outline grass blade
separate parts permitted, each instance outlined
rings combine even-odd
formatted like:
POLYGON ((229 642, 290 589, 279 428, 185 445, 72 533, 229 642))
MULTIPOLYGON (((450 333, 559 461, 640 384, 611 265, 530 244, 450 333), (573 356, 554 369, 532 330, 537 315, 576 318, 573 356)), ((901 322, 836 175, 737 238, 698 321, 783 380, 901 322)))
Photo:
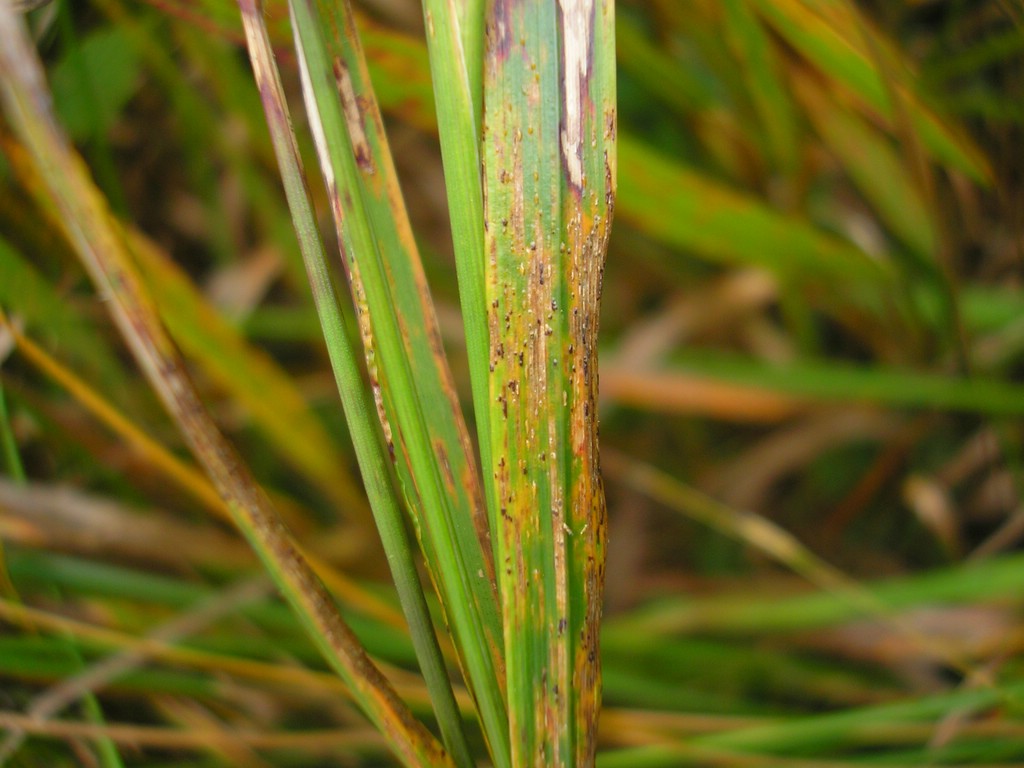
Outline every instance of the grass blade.
POLYGON ((600 682, 597 641, 604 562, 604 504, 597 464, 596 425, 596 345, 598 301, 615 184, 615 118, 613 6, 611 2, 544 3, 537 0, 495 0, 489 4, 485 72, 484 154, 488 308, 491 337, 492 467, 500 519, 496 534, 507 660, 513 765, 585 766, 593 763, 600 682))
MULTIPOLYGON (((488 383, 489 336, 485 286, 484 218, 480 132, 483 106, 483 78, 484 2, 480 0, 427 0, 423 3, 449 211, 469 365, 477 435, 481 461, 489 531, 494 532, 499 525, 493 475, 488 469, 492 466, 491 413, 488 383)), ((510 747, 503 732, 502 760, 510 759, 510 747)))
POLYGON ((710 380, 748 386, 765 391, 811 399, 821 402, 841 402, 846 405, 860 403, 905 408, 929 409, 1007 417, 1018 417, 1024 414, 1024 387, 992 376, 968 378, 934 372, 918 372, 878 366, 868 367, 826 361, 796 360, 785 366, 735 356, 692 354, 678 354, 666 372, 670 377, 673 368, 701 375, 710 380))
MULTIPOLYGON (((473 26, 479 8, 466 8, 461 18, 456 0, 425 0, 424 5, 428 45, 449 211, 473 396, 474 412, 482 466, 490 467, 490 408, 487 381, 489 331, 487 325, 484 266, 485 262, 483 228, 484 221, 480 147, 480 125, 482 105, 482 45, 468 45, 467 38, 482 40, 482 10, 479 14, 481 28, 474 33, 473 26), (475 63, 472 55, 480 56, 475 63)), ((493 499, 493 476, 485 471, 483 480, 487 500, 493 499)), ((497 525, 496 510, 488 500, 489 529, 493 531, 497 525)), ((474 0, 465 6, 480 6, 479 0, 474 0)))

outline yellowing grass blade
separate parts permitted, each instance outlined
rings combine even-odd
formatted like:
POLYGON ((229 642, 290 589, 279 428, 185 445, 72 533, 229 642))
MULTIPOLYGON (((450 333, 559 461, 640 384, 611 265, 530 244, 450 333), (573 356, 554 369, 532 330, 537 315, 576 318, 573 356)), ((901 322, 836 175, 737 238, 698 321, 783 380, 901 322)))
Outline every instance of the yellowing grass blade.
POLYGON ((604 499, 598 472, 596 394, 598 301, 615 185, 615 106, 613 4, 608 0, 492 0, 488 6, 484 85, 485 247, 490 339, 491 448, 498 518, 496 562, 503 609, 513 766, 582 766, 592 764, 600 690, 597 639, 604 564, 604 499))

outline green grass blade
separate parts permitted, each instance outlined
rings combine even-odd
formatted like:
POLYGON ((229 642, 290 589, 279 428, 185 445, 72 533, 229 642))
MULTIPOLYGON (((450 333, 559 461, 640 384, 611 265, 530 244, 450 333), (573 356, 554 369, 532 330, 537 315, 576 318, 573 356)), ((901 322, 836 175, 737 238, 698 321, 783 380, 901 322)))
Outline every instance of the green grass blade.
MULTIPOLYGON (((479 61, 473 62, 466 40, 469 36, 482 38, 482 10, 467 7, 463 16, 459 15, 456 0, 425 0, 424 7, 429 51, 445 180, 473 396, 474 412, 482 466, 490 467, 490 406, 487 384, 489 331, 487 325, 484 270, 483 197, 479 133, 482 105, 482 46, 475 46, 479 61), (475 36, 470 28, 478 12, 480 29, 475 36)), ((485 471, 484 480, 490 531, 497 526, 496 510, 489 500, 493 498, 493 476, 485 471)), ((472 0, 467 6, 479 6, 479 0, 472 0)))
POLYGON ((398 188, 355 38, 354 26, 343 16, 321 16, 312 2, 292 3, 309 116, 359 314, 369 362, 383 405, 381 414, 430 572, 454 637, 467 683, 477 702, 484 732, 497 765, 505 763, 507 725, 503 695, 499 619, 486 538, 482 496, 467 434, 455 396, 417 254, 401 206, 394 203, 398 188), (322 34, 323 29, 336 30, 337 48, 331 51, 322 34))
POLYGON ((488 5, 485 77, 484 155, 488 309, 491 335, 492 467, 500 519, 496 537, 505 634, 513 765, 585 766, 593 763, 600 682, 597 641, 604 562, 604 504, 597 464, 596 425, 596 340, 601 277, 615 185, 614 11, 611 2, 565 2, 558 5, 532 0, 496 0, 488 5))
MULTIPOLYGON (((478 131, 481 125, 483 109, 483 79, 486 0, 456 0, 463 63, 469 92, 473 107, 474 124, 478 131)), ((432 60, 432 75, 434 64, 432 60)))
POLYGON ((992 377, 963 378, 955 375, 853 365, 826 361, 798 360, 783 366, 738 357, 694 354, 677 355, 677 367, 715 379, 825 402, 862 403, 899 407, 983 414, 991 416, 1021 416, 1024 412, 1024 386, 992 377))
POLYGON ((51 112, 41 65, 23 24, 7 4, 0 7, 0 73, 4 111, 20 140, 25 144, 85 266, 100 292, 108 298, 107 306, 140 365, 228 505, 234 521, 250 543, 328 662, 347 681, 366 713, 387 736, 396 752, 410 765, 443 765, 450 764, 439 744, 413 716, 371 661, 339 614, 330 596, 299 554, 273 506, 208 415, 131 262, 123 237, 81 162, 58 129, 51 112))
MULTIPOLYGON (((861 615, 861 608, 848 601, 840 601, 830 594, 819 591, 790 597, 771 597, 751 602, 748 595, 670 598, 624 617, 611 620, 604 629, 621 640, 652 634, 684 634, 707 633, 726 636, 783 634, 846 623, 861 615)), ((1024 556, 1016 554, 953 568, 947 568, 907 577, 865 584, 875 601, 886 606, 892 611, 909 611, 919 606, 940 604, 957 605, 996 603, 1002 601, 1019 601, 1024 585, 1024 556)))
POLYGON ((798 752, 809 749, 827 751, 836 750, 859 731, 874 726, 919 721, 933 721, 959 710, 985 711, 1001 706, 1018 708, 1024 696, 1024 684, 1017 682, 1004 687, 991 685, 975 688, 965 687, 955 691, 911 700, 801 718, 701 737, 697 741, 701 744, 732 749, 743 752, 750 751, 783 752, 789 749, 798 752))
MULTIPOLYGON (((353 428, 353 438, 373 452, 372 465, 373 484, 381 486, 377 493, 388 496, 386 522, 378 515, 379 525, 394 567, 396 546, 401 543, 402 574, 392 571, 412 627, 422 670, 427 683, 445 742, 457 764, 465 766, 471 764, 471 758, 452 690, 443 662, 419 583, 399 509, 388 480, 385 456, 372 425, 373 403, 367 394, 360 389, 357 410, 349 422, 360 421, 358 429, 353 428)), ((340 315, 323 322, 332 346, 345 342, 345 373, 338 376, 349 382, 347 388, 359 388, 358 369, 354 353, 347 345, 340 315)), ((320 273, 315 280, 325 286, 320 295, 328 293, 329 280, 322 251, 318 256, 320 273)), ((398 190, 396 184, 385 191, 390 194, 398 190)), ((337 372, 344 366, 334 362, 337 372)), ((374 507, 384 506, 382 498, 374 507)), ((339 390, 346 388, 339 380, 339 390)))

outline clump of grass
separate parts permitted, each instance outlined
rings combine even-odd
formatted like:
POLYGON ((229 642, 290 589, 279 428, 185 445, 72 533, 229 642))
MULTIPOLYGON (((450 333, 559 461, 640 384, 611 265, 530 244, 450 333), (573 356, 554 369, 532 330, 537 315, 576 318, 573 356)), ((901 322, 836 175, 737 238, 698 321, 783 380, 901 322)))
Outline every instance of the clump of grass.
MULTIPOLYGON (((600 540, 604 512, 597 479, 595 419, 579 417, 577 399, 594 404, 596 354, 590 327, 596 326, 598 282, 613 194, 614 114, 607 75, 591 81, 594 56, 610 58, 611 7, 570 9, 540 37, 551 61, 543 75, 557 97, 558 62, 552 55, 560 46, 573 55, 574 87, 561 98, 573 136, 549 129, 545 141, 566 162, 566 230, 553 229, 548 248, 561 236, 570 259, 538 270, 583 320, 561 328, 562 348, 578 346, 581 372, 556 388, 538 388, 537 401, 550 401, 552 433, 542 440, 589 446, 574 479, 567 470, 552 475, 543 500, 498 483, 485 503, 440 338, 349 7, 298 1, 289 5, 307 110, 365 348, 369 387, 363 381, 334 289, 261 5, 241 3, 247 44, 343 406, 370 502, 445 744, 441 745, 413 715, 365 652, 282 524, 282 518, 209 418, 132 262, 132 242, 123 236, 54 120, 44 98, 46 87, 23 30, 9 10, 1 34, 12 43, 4 60, 6 110, 29 155, 24 168, 41 183, 40 198, 51 203, 98 289, 108 294, 113 317, 151 383, 222 498, 229 516, 249 541, 313 640, 402 761, 409 765, 471 765, 473 760, 418 577, 386 460, 390 454, 469 689, 479 708, 481 728, 494 764, 593 762, 599 677, 596 644, 603 556, 600 540), (521 495, 514 515, 527 530, 561 542, 556 551, 550 544, 514 563, 501 547, 501 587, 504 618, 499 615, 488 521, 512 519, 506 508, 521 495), (602 137, 594 165, 606 180, 592 193, 581 177, 592 135, 602 137), (544 639, 555 625, 564 644, 554 653, 521 645, 519 631, 544 639), (554 695, 533 736, 535 697, 543 672, 554 695), (593 533, 575 547, 571 565, 562 531, 582 515, 581 538, 591 523, 593 533), (512 609, 519 582, 539 582, 536 595, 512 609), (583 119, 593 98, 607 110, 595 124, 583 119), (527 671, 506 689, 505 663, 527 671), (574 406, 558 415, 554 401, 572 391, 574 406), (595 195, 585 214, 578 207, 589 193, 595 195), (512 718, 505 712, 507 689, 513 697, 512 718), (581 684, 578 718, 572 688, 581 684), (372 424, 375 401, 381 422, 372 424)), ((516 466, 555 464, 557 452, 538 456, 523 413, 510 444, 516 466)), ((508 51, 490 38, 486 56, 500 74, 508 51)), ((543 347, 532 355, 527 371, 559 364, 543 347)), ((484 27, 465 16, 438 17, 455 30, 473 23, 479 36, 484 27)), ((521 180, 510 204, 520 212, 532 203, 521 180)), ((515 151, 511 133, 522 134, 530 118, 525 116, 506 128, 508 151, 515 151)), ((492 333, 491 350, 520 343, 514 335, 492 333)), ((509 6, 490 9, 492 38, 509 6)), ((469 236, 484 242, 488 226, 482 216, 469 236)), ((455 139, 470 147, 480 141, 480 130, 455 139)), ((519 242, 498 250, 526 256, 519 242)), ((518 8, 525 18, 538 11, 518 8)))
POLYGON ((1018 192, 1020 18, 1007 4, 813 3, 802 0, 652 3, 427 0, 407 11, 321 0, 163 0, 144 5, 98 0, 85 6, 57 1, 24 17, 1 4, 0 445, 2 760, 52 764, 367 765, 1013 765, 1019 762, 1020 428, 1019 229, 1006 204, 1018 192), (598 412, 606 461, 598 463, 598 412))

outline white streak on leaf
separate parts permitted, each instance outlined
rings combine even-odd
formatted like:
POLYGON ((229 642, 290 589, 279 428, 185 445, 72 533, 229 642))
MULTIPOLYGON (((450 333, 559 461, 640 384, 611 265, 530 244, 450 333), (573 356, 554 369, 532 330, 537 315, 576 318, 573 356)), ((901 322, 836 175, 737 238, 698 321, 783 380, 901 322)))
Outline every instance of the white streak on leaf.
POLYGON ((571 185, 579 189, 583 184, 582 153, 582 139, 584 86, 587 77, 590 42, 590 24, 593 8, 593 0, 558 0, 562 18, 564 71, 564 81, 563 126, 561 134, 561 149, 571 185))

